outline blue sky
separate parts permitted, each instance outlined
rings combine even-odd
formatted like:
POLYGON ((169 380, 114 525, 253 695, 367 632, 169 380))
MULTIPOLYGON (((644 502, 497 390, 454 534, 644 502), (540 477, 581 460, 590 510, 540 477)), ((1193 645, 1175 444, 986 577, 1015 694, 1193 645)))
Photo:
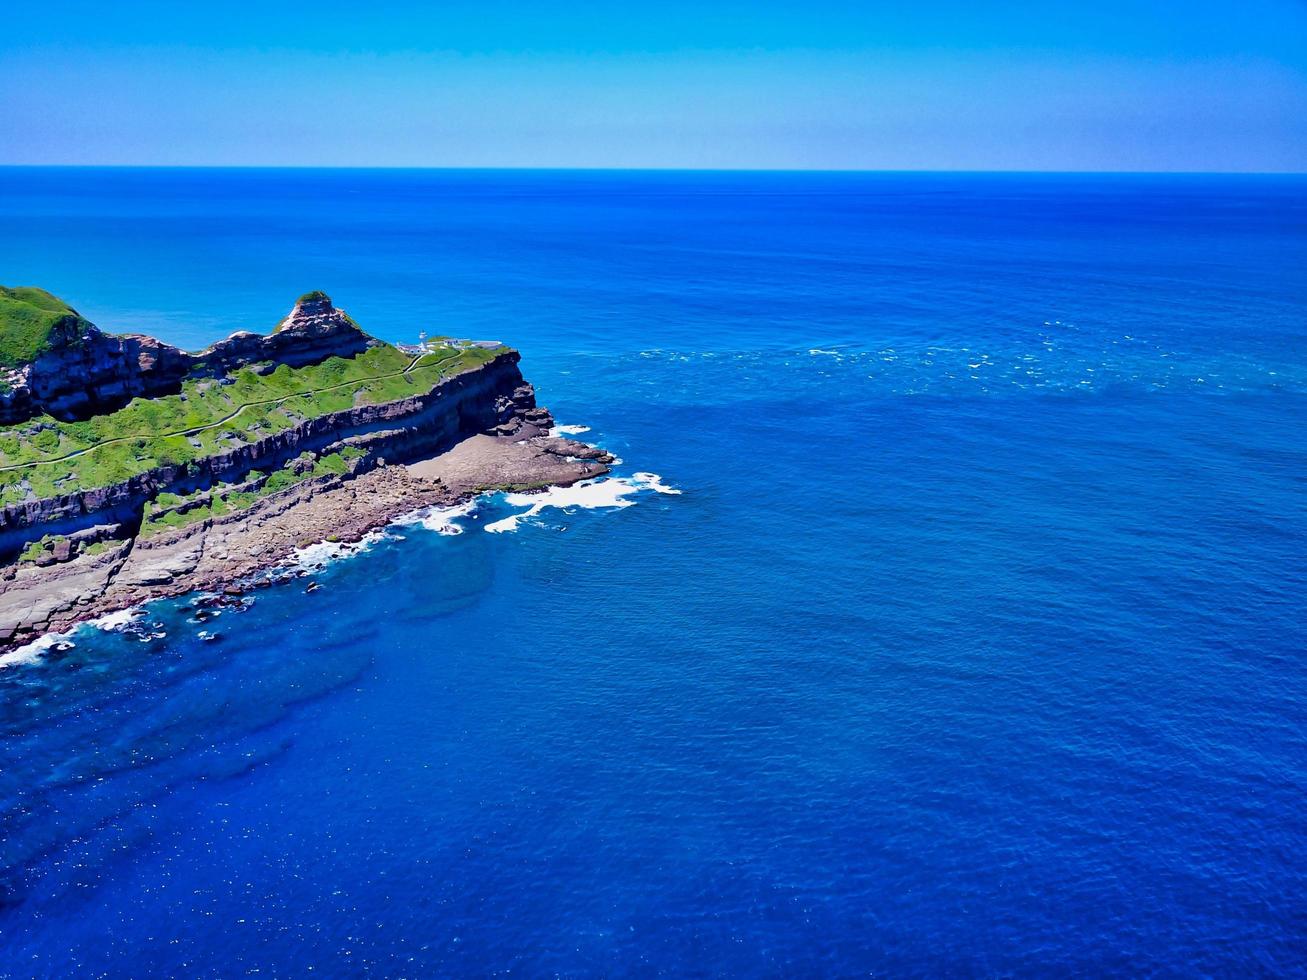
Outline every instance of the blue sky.
POLYGON ((0 50, 0 163, 232 165, 1307 171, 1307 0, 1249 0, 1228 3, 1104 0, 863 2, 515 3, 492 1, 439 3, 264 3, 236 6, 128 1, 109 3, 9 0, 0 50))

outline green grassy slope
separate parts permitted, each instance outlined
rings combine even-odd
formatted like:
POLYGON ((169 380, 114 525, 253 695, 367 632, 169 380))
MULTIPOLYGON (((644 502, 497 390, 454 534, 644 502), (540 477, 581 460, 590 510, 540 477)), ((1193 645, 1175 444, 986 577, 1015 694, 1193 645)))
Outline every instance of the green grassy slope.
MULTIPOLYGON (((353 447, 347 447, 339 452, 318 456, 306 453, 271 474, 260 484, 256 481, 240 485, 218 484, 209 491, 196 493, 186 497, 168 493, 161 494, 146 509, 140 533, 147 537, 170 528, 181 528, 208 519, 247 509, 259 500, 313 478, 332 474, 340 476, 348 472, 350 461, 362 455, 362 451, 353 447)), ((262 474, 255 470, 244 479, 261 478, 262 474)))
POLYGON ((188 380, 179 395, 134 400, 119 411, 78 422, 62 422, 46 416, 0 429, 0 505, 114 484, 162 465, 190 462, 289 428, 304 420, 366 404, 392 401, 427 391, 441 379, 491 361, 503 351, 445 346, 415 359, 383 343, 352 358, 332 357, 318 364, 295 369, 282 365, 264 375, 251 366, 224 378, 188 380))
POLYGON ((35 287, 19 287, 13 288, 0 286, 0 367, 17 367, 33 360, 48 349, 50 334, 56 326, 65 321, 76 325, 79 331, 88 325, 70 306, 48 292, 35 287))

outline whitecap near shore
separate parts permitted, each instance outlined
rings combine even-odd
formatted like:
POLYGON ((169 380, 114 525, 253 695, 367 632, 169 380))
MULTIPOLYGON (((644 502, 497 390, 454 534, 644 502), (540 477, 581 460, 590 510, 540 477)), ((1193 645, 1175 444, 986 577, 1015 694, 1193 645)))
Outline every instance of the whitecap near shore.
POLYGON ((556 425, 547 432, 550 437, 570 436, 583 434, 591 431, 590 426, 580 425, 556 425))
POLYGON ((27 664, 34 664, 40 661, 44 654, 60 643, 69 642, 72 631, 67 633, 47 634, 31 642, 16 648, 0 656, 0 670, 27 664))
POLYGON ((638 472, 633 475, 632 479, 639 488, 648 489, 661 494, 672 495, 681 495, 684 491, 666 485, 658 474, 647 472, 638 472))
POLYGON ((319 572, 329 565, 341 560, 352 557, 371 549, 374 545, 390 536, 385 530, 370 532, 357 542, 340 542, 324 541, 297 549, 285 561, 282 565, 296 568, 307 573, 319 572))
POLYGON ((80 624, 64 632, 46 634, 31 642, 0 655, 0 670, 13 666, 38 663, 50 650, 66 649, 74 644, 74 639, 78 632, 86 628, 92 628, 107 632, 123 632, 147 614, 140 606, 130 608, 107 614, 80 624))
POLYGON ((476 511, 476 498, 454 506, 435 506, 421 509, 397 518, 393 523, 396 526, 419 526, 443 535, 455 535, 463 533, 463 527, 455 522, 460 518, 468 517, 476 511))
POLYGON ((623 508, 632 506, 637 502, 632 498, 642 491, 678 495, 683 491, 666 485, 656 473, 640 472, 628 477, 612 477, 589 480, 564 487, 554 487, 539 493, 508 493, 503 499, 509 506, 529 508, 524 511, 486 525, 485 530, 491 533, 516 532, 522 520, 536 517, 544 510, 550 508, 569 510, 575 508, 586 509, 623 508))
POLYGON ((88 622, 87 625, 106 631, 121 631, 147 614, 142 607, 132 607, 127 609, 105 615, 88 622))

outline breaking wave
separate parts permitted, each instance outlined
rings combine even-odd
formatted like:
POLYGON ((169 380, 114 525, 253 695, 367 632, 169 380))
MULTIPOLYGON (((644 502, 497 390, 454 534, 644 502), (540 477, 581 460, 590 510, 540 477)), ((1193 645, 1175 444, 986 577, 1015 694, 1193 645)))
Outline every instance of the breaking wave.
POLYGON ((50 652, 75 646, 74 639, 80 631, 90 628, 106 632, 123 632, 147 615, 143 607, 130 607, 77 625, 66 631, 46 634, 28 643, 0 656, 0 670, 15 666, 38 663, 50 652))
POLYGON ((420 526, 428 530, 444 535, 455 535, 463 533, 463 527, 455 521, 460 518, 471 516, 476 511, 476 499, 458 505, 445 507, 437 506, 425 508, 400 517, 394 522, 394 526, 420 526))
POLYGON ((634 496, 643 491, 650 491, 662 494, 681 494, 680 490, 666 485, 656 473, 640 472, 628 477, 611 477, 585 481, 566 487, 554 487, 539 493, 512 493, 505 495, 504 502, 511 507, 526 507, 526 510, 486 525, 485 530, 491 533, 502 533, 516 531, 523 520, 528 520, 551 508, 567 511, 575 508, 586 509, 625 508, 635 504, 634 496))
POLYGON ((289 558, 283 563, 283 567, 293 567, 308 573, 321 571, 333 563, 355 556, 369 550, 381 541, 391 537, 384 529, 369 533, 357 542, 340 542, 324 541, 295 550, 289 558))

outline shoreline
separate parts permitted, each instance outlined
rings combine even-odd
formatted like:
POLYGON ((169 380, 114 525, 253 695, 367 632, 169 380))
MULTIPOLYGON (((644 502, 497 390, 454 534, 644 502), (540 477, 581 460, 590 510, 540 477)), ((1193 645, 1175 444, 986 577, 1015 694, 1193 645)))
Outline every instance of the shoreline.
POLYGON ((401 463, 383 463, 358 475, 304 483, 262 500, 245 510, 153 536, 131 538, 110 551, 61 564, 20 570, 0 593, 1 658, 80 625, 155 601, 196 593, 213 593, 230 602, 249 592, 304 576, 303 570, 276 574, 297 551, 321 543, 355 544, 404 517, 432 507, 455 507, 489 491, 529 492, 567 486, 610 473, 614 457, 602 449, 552 433, 536 420, 525 422, 511 435, 474 434, 437 454, 401 463))

